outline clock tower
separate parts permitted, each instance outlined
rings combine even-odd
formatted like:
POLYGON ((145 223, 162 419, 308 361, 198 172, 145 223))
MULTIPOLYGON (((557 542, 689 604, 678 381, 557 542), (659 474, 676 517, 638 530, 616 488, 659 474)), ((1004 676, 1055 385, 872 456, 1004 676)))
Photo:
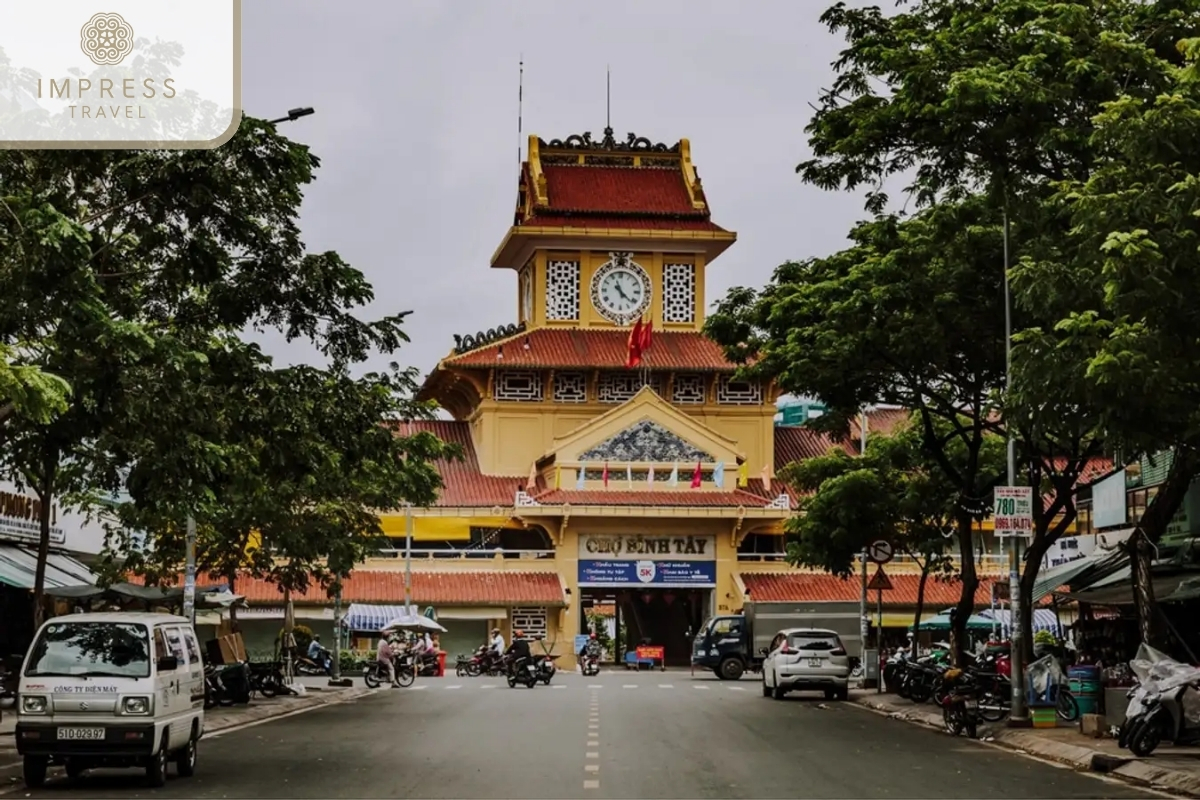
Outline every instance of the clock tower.
POLYGON ((548 328, 616 329, 628 326, 638 319, 653 321, 658 331, 699 332, 704 322, 704 271, 737 238, 711 221, 709 207, 691 159, 690 142, 685 138, 670 146, 630 134, 622 141, 616 140, 610 127, 598 141, 588 133, 547 141, 531 135, 521 179, 514 222, 492 259, 492 267, 517 271, 518 321, 525 329, 548 328))

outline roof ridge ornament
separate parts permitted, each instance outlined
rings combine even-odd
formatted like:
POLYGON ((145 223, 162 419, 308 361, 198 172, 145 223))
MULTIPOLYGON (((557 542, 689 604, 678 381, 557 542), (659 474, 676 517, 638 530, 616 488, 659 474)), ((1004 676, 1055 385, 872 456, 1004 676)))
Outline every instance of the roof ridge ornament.
POLYGON ((669 145, 662 143, 655 143, 644 137, 640 137, 633 133, 628 133, 624 141, 616 141, 612 127, 605 127, 603 138, 598 141, 593 140, 590 130, 581 134, 568 136, 564 139, 553 139, 548 142, 538 139, 540 148, 614 152, 646 152, 679 153, 681 144, 669 145))
POLYGON ((480 331, 473 335, 454 335, 455 346, 452 354, 457 355, 481 348, 498 340, 518 335, 526 330, 526 326, 524 322, 503 325, 484 331, 480 331))

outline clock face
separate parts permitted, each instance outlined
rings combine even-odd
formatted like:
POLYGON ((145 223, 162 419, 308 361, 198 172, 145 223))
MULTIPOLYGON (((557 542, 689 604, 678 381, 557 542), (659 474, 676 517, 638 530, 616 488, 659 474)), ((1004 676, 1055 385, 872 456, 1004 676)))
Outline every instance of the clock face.
POLYGON ((599 289, 602 308, 620 316, 630 315, 643 305, 645 291, 639 276, 627 269, 614 269, 606 274, 601 280, 599 289))
POLYGON ((594 273, 591 289, 592 301, 597 310, 607 319, 620 325, 628 324, 646 312, 650 303, 651 285, 649 277, 643 269, 629 258, 627 254, 613 254, 613 258, 594 273))

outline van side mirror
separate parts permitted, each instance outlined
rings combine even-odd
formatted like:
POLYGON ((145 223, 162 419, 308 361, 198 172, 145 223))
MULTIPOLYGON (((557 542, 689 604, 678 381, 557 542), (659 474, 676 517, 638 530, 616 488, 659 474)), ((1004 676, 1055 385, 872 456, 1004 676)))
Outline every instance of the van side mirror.
POLYGON ((177 657, 173 655, 169 655, 158 659, 156 668, 159 673, 164 672, 175 671, 178 667, 178 661, 177 657))

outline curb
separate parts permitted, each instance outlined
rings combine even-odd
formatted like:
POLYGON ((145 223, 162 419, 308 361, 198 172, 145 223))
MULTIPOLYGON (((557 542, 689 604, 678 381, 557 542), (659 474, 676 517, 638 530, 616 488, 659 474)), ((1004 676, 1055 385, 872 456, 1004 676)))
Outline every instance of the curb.
POLYGON ((227 717, 206 721, 205 734, 213 734, 239 728, 254 723, 266 721, 273 718, 296 714, 312 710, 319 707, 352 701, 374 693, 378 690, 363 687, 347 690, 338 690, 308 693, 299 698, 283 700, 266 705, 261 704, 249 706, 244 712, 238 712, 227 717))
MULTIPOLYGON (((1080 745, 1051 741, 1025 730, 1008 728, 999 723, 984 727, 980 741, 1020 753, 1068 765, 1076 770, 1119 777, 1131 782, 1192 797, 1200 797, 1200 774, 1159 767, 1144 759, 1118 757, 1080 745)), ((940 730, 944 729, 942 716, 915 707, 911 710, 898 710, 893 706, 869 697, 851 698, 854 703, 894 718, 940 730)))

